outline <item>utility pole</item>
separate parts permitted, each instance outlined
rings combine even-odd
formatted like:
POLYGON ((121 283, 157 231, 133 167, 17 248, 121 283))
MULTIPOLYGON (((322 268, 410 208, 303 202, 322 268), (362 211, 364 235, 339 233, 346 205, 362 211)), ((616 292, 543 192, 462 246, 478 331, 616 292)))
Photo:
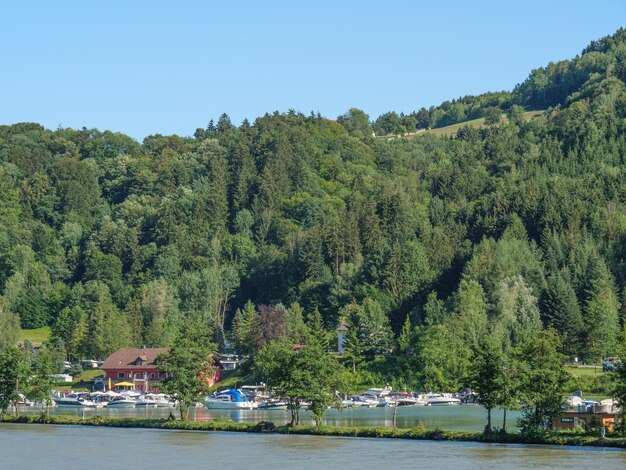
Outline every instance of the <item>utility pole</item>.
POLYGON ((397 400, 394 405, 393 422, 393 428, 394 430, 397 429, 397 413, 398 405, 397 400))

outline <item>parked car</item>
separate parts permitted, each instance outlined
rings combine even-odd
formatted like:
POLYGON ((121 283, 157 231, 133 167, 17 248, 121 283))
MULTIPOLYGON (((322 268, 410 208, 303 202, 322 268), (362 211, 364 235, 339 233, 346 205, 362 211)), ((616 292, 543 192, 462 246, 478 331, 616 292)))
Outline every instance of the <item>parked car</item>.
POLYGON ((104 381, 102 377, 94 377, 93 382, 92 391, 97 391, 101 392, 105 391, 105 385, 104 381))
POLYGON ((621 364, 621 360, 617 357, 607 357, 602 363, 602 367, 603 371, 607 372, 608 371, 613 371, 621 364))

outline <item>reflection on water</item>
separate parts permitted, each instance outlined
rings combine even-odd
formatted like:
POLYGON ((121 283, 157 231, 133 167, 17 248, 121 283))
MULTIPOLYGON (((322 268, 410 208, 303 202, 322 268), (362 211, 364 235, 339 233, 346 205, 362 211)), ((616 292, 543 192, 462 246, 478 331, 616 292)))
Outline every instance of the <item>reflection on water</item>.
MULTIPOLYGON (((397 415, 397 427, 402 428, 411 428, 419 425, 431 428, 438 427, 442 429, 482 431, 486 423, 486 411, 480 406, 447 406, 442 407, 399 407, 397 415)), ((391 427, 393 423, 393 408, 358 408, 357 409, 327 410, 324 416, 324 424, 331 425, 358 426, 382 426, 391 427)), ((248 422, 271 421, 277 424, 284 424, 290 422, 291 416, 289 411, 279 410, 209 410, 204 407, 192 407, 189 419, 200 421, 208 421, 216 419, 230 419, 236 422, 248 422)), ((176 410, 162 408, 110 409, 93 409, 81 410, 60 407, 51 409, 52 414, 71 414, 75 416, 86 416, 101 415, 115 417, 127 417, 166 418, 172 410, 176 414, 176 410)), ((507 427, 509 431, 514 431, 515 422, 520 413, 509 412, 507 416, 507 427)), ((315 424, 312 415, 306 411, 301 413, 301 423, 306 424, 315 424)), ((494 409, 492 416, 494 426, 501 426, 502 412, 494 409)), ((22 412, 41 413, 40 409, 23 408, 22 412)))
POLYGON ((469 468, 492 469, 544 469, 599 468, 603 470, 622 469, 626 467, 626 452, 610 449, 578 448, 470 443, 417 441, 382 439, 363 439, 265 434, 175 431, 144 429, 121 429, 102 427, 0 424, 0 468, 16 470, 44 468, 48 470, 98 468, 131 469, 144 468, 149 470, 211 468, 253 469, 259 468, 312 470, 317 469, 372 469, 391 468, 395 470, 412 469, 464 469, 469 468))
POLYGON ((281 449, 286 449, 289 451, 297 451, 300 449, 305 449, 309 451, 314 451, 333 449, 344 446, 347 440, 335 439, 327 439, 326 437, 320 436, 292 435, 293 439, 285 440, 278 439, 274 440, 268 440, 267 447, 275 447, 281 449))

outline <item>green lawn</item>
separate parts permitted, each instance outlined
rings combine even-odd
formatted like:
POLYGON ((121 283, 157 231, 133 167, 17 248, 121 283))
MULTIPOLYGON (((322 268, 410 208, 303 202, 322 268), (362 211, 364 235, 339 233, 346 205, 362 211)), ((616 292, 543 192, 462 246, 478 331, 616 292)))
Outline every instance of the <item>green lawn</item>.
POLYGON ((211 392, 230 388, 236 388, 240 387, 244 385, 252 384, 251 379, 253 378, 249 375, 246 375, 242 368, 237 368, 239 369, 223 371, 222 372, 220 381, 214 384, 210 389, 211 392))
POLYGON ((593 400, 599 402, 606 399, 611 398, 610 396, 601 394, 584 394, 582 399, 589 400, 593 400))
POLYGON ((93 379, 97 377, 101 377, 105 374, 102 370, 98 369, 90 369, 86 370, 72 382, 68 383, 59 384, 54 388, 57 390, 66 392, 71 391, 91 391, 93 386, 93 379))
POLYGON ((595 376, 599 377, 608 373, 602 371, 602 366, 598 365, 597 367, 589 366, 566 366, 566 370, 574 376, 577 377, 591 377, 595 376))
POLYGON ((92 382, 94 378, 105 375, 103 371, 99 369, 88 369, 90 370, 85 370, 78 378, 79 381, 87 381, 92 382))
POLYGON ((97 377, 104 377, 104 372, 99 369, 87 369, 71 383, 71 389, 77 391, 91 391, 93 386, 93 379, 97 377))
POLYGON ((44 342, 48 340, 51 334, 51 330, 50 327, 42 327, 42 328, 26 330, 21 330, 20 334, 18 338, 18 343, 22 343, 26 340, 30 341, 35 345, 39 345, 44 342))

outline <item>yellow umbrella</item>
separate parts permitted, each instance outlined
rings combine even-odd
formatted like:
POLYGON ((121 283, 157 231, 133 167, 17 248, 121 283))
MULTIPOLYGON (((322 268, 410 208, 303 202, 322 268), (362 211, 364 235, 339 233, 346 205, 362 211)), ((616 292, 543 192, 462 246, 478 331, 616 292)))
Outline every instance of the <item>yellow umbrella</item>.
POLYGON ((134 383, 128 382, 120 382, 113 385, 116 386, 129 387, 134 386, 134 383))

